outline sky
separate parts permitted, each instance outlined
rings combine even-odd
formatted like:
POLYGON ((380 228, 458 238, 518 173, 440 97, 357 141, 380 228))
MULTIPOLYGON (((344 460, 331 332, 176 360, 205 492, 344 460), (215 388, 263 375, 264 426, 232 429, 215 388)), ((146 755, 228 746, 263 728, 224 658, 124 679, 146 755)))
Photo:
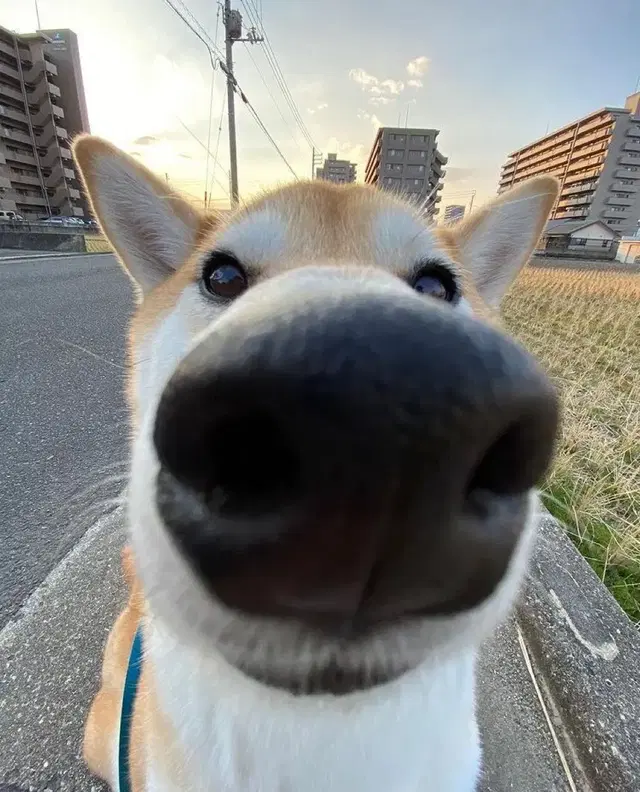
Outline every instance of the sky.
MULTIPOLYGON (((322 152, 334 152, 357 163, 360 180, 378 125, 405 125, 440 129, 438 148, 448 157, 442 203, 468 203, 473 190, 477 206, 496 193, 499 171, 509 152, 574 119, 603 106, 623 106, 625 97, 636 89, 640 76, 640 50, 636 44, 640 21, 640 0, 609 0, 607 6, 599 0, 405 0, 401 3, 366 0, 231 0, 250 27, 249 13, 258 14, 307 132, 322 152)), ((78 35, 91 131, 121 146, 195 200, 203 201, 207 168, 206 146, 218 156, 210 193, 221 207, 228 203, 228 144, 223 73, 212 71, 206 48, 163 0, 37 0, 42 29, 70 28, 78 35)), ((235 73, 240 86, 296 175, 311 176, 312 151, 275 81, 262 44, 234 44, 235 73)), ((245 199, 259 190, 293 179, 289 169, 242 103, 236 102, 240 193, 245 199)), ((37 26, 34 0, 0 0, 0 24, 18 32, 32 32, 37 26)), ((186 6, 223 50, 222 29, 216 0, 173 0, 186 6)))

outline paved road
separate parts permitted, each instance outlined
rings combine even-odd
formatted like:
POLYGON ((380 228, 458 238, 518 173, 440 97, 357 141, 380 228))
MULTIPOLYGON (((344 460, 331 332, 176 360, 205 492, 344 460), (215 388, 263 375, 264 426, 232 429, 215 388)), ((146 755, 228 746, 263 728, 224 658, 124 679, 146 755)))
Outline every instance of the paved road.
MULTIPOLYGON (((122 603, 123 593, 119 573, 119 552, 124 536, 122 508, 117 508, 96 521, 96 510, 86 509, 97 498, 87 487, 102 480, 110 465, 126 456, 126 433, 121 393, 124 323, 131 306, 127 283, 109 255, 14 263, 0 261, 0 330, 3 340, 0 364, 0 531, 0 591, 4 628, 0 630, 0 792, 96 792, 103 788, 87 776, 80 759, 82 724, 98 679, 101 651, 110 625, 122 603), (74 500, 71 493, 86 492, 74 500)), ((479 681, 479 714, 485 750, 485 773, 480 792, 571 792, 512 621, 486 646, 481 658, 479 681)), ((111 495, 120 491, 119 480, 110 482, 111 495)))
POLYGON ((106 477, 121 473, 127 450, 126 416, 122 397, 124 328, 132 303, 129 285, 110 254, 90 256, 14 261, 0 259, 0 478, 0 628, 14 616, 28 595, 75 544, 103 508, 104 501, 122 491, 121 483, 113 480, 100 486, 106 477))

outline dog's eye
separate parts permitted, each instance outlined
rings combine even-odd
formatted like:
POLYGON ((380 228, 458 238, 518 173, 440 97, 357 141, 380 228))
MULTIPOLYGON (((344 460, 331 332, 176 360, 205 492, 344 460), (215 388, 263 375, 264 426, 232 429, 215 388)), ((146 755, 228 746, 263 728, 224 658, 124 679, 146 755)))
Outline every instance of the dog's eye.
POLYGON ((437 264, 429 264, 419 269, 411 282, 412 287, 418 292, 437 299, 449 302, 453 302, 458 298, 459 294, 458 288, 455 277, 447 268, 437 264))
POLYGON ((232 255, 224 253, 212 253, 205 264, 202 276, 202 282, 206 291, 213 296, 228 300, 236 298, 246 290, 248 284, 246 275, 239 263, 232 255))

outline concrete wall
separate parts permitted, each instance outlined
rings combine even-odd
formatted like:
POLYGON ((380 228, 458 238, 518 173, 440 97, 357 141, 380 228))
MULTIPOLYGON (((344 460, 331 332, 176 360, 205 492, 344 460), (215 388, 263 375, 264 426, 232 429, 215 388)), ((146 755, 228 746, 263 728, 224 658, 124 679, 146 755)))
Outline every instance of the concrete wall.
POLYGON ((48 233, 4 231, 0 224, 0 249, 42 250, 47 251, 74 252, 86 252, 85 236, 81 233, 72 234, 68 233, 48 233))

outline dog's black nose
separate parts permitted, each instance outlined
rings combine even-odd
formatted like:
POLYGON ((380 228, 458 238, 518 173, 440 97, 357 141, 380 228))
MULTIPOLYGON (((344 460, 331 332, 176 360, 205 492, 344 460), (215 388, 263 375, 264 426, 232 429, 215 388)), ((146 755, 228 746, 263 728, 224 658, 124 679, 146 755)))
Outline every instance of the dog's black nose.
POLYGON ((181 363, 166 387, 157 410, 154 440, 161 467, 158 479, 158 503, 163 519, 182 551, 214 593, 228 606, 255 614, 296 618, 330 627, 367 625, 417 614, 450 612, 477 604, 493 590, 503 576, 528 512, 528 493, 548 466, 558 425, 555 389, 529 354, 502 333, 452 307, 386 281, 368 286, 334 270, 322 274, 309 292, 300 288, 301 275, 288 274, 240 299, 181 363))

